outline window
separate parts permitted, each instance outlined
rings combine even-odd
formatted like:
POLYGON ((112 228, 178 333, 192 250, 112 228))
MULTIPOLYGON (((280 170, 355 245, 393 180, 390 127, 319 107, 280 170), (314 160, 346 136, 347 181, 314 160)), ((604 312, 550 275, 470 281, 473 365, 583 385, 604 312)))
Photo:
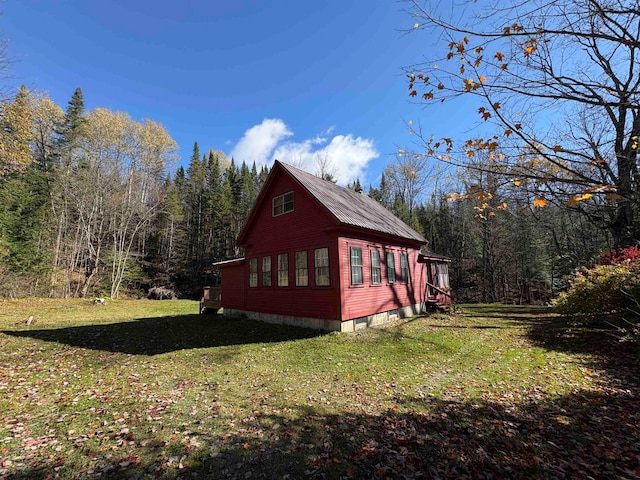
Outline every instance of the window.
POLYGON ((395 282, 395 265, 394 256, 393 252, 388 252, 386 255, 387 274, 388 282, 389 283, 391 284, 395 282))
POLYGON ((278 286, 283 287, 288 286, 288 254, 278 254, 278 286))
POLYGON ((330 286, 330 280, 329 257, 328 248, 319 248, 314 251, 315 263, 315 286, 330 286))
POLYGON ((362 256, 362 249, 358 247, 350 247, 350 255, 351 277, 351 285, 358 285, 363 283, 362 256))
POLYGON ((371 284, 380 284, 381 282, 380 254, 378 250, 370 250, 371 270, 371 284))
POLYGON ((249 259, 249 287, 257 287, 258 285, 258 259, 256 258, 251 258, 253 259, 249 259))
POLYGON ((400 256, 401 278, 401 282, 408 282, 409 280, 408 258, 408 254, 406 253, 401 253, 400 256))
POLYGON ((272 283, 271 270, 271 256, 267 256, 262 258, 262 287, 271 287, 272 283))
POLYGON ((308 286, 308 264, 307 251, 300 251, 295 253, 295 259, 296 281, 296 286, 308 286))
POLYGON ((449 288, 448 263, 439 263, 436 265, 437 277, 437 286, 444 289, 449 288))
POLYGON ((273 202, 273 216, 276 216, 293 211, 294 207, 294 195, 292 191, 287 193, 274 197, 273 202))

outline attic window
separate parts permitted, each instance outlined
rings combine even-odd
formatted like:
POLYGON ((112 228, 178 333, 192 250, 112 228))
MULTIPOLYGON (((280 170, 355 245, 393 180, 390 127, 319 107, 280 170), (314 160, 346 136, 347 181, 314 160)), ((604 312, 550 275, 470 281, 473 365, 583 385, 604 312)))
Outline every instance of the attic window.
POLYGON ((290 212, 294 210, 294 196, 293 191, 277 196, 273 198, 273 216, 278 216, 290 212))

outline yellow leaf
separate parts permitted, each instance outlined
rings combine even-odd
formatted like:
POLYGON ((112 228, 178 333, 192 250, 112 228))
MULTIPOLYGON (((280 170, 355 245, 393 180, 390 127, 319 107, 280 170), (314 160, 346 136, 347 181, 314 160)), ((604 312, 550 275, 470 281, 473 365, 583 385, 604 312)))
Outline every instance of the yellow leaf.
POLYGON ((521 185, 521 181, 517 180, 513 181, 513 183, 515 186, 519 186, 521 185))
POLYGON ((414 28, 419 28, 419 23, 416 22, 414 25, 414 28))
POLYGON ((486 77, 484 76, 480 76, 479 79, 480 82, 486 82, 486 77))
POLYGON ((534 207, 538 207, 541 208, 545 207, 547 203, 546 199, 542 198, 543 197, 539 197, 534 200, 533 205, 534 207))
POLYGON ((413 122, 411 121, 413 120, 409 120, 408 123, 410 125, 412 125, 413 122))
POLYGON ((586 200, 592 197, 593 195, 589 193, 585 193, 581 195, 575 195, 571 198, 574 198, 576 202, 576 203, 581 201, 586 200))

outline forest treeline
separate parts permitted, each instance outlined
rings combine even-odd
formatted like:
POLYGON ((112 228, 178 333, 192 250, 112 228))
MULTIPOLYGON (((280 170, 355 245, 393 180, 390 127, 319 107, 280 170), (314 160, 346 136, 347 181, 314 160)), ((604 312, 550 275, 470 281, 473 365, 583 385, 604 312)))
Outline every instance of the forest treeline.
MULTIPOLYGON (((22 87, 13 98, 2 103, 2 169, 0 175, 0 297, 44 296, 61 297, 144 295, 152 286, 166 286, 184 297, 196 298, 204 285, 219 282, 213 263, 242 255, 234 243, 269 172, 267 168, 227 158, 222 151, 201 152, 196 141, 187 169, 178 165, 177 145, 165 129, 153 121, 134 122, 127 114, 100 108, 85 112, 82 89, 77 88, 64 110, 44 95, 31 93, 22 87)), ((377 185, 370 185, 367 193, 419 231, 427 238, 429 250, 452 257, 451 278, 455 296, 462 301, 546 302, 562 289, 577 267, 590 263, 611 242, 606 233, 590 224, 585 217, 552 205, 536 209, 526 192, 480 171, 449 172, 446 182, 441 174, 430 168, 423 156, 407 153, 390 161, 377 185)), ((319 160, 317 174, 332 180, 330 158, 319 160)), ((347 188, 362 189, 359 180, 347 188)))

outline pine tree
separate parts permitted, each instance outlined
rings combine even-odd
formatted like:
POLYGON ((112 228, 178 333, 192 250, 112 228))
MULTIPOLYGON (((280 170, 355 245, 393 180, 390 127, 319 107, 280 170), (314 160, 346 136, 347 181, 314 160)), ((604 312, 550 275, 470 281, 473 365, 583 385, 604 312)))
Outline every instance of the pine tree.
POLYGON ((63 120, 56 128, 57 140, 57 155, 63 164, 68 164, 71 160, 71 156, 82 133, 82 129, 85 122, 84 111, 85 108, 84 103, 83 93, 80 87, 76 87, 68 104, 63 120))
POLYGON ((200 150, 197 142, 195 142, 189 166, 187 171, 188 179, 188 192, 187 207, 190 219, 189 226, 189 247, 191 260, 197 264, 203 257, 203 238, 204 216, 203 193, 205 184, 206 172, 203 162, 200 158, 200 150))

